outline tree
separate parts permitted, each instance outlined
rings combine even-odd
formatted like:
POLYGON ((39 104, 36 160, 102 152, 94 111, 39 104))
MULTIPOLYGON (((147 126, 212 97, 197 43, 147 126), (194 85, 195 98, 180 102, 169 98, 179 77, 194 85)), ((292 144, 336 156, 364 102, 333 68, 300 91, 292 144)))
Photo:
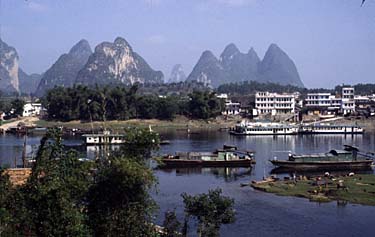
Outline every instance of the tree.
POLYGON ((121 146, 118 152, 114 152, 113 155, 122 157, 125 159, 131 159, 143 164, 146 158, 150 158, 151 152, 159 148, 160 139, 158 134, 148 130, 149 129, 143 129, 132 127, 124 130, 124 140, 127 142, 121 146))
POLYGON ((18 99, 14 99, 11 103, 12 109, 14 109, 14 115, 17 116, 22 116, 25 103, 25 101, 21 99, 17 98, 18 99))
POLYGON ((92 230, 94 236, 150 236, 154 231, 151 224, 151 218, 155 205, 148 193, 148 189, 155 183, 155 179, 151 171, 142 164, 131 160, 120 158, 110 158, 109 162, 103 162, 98 168, 98 172, 95 177, 95 181, 88 193, 88 210, 89 224, 92 230))
POLYGON ((202 119, 206 119, 218 116, 222 110, 223 109, 223 105, 220 99, 218 99, 215 95, 215 93, 212 93, 207 91, 203 92, 199 91, 195 91, 190 95, 189 108, 190 113, 193 118, 202 119))
POLYGON ((14 227, 16 227, 10 223, 14 222, 11 214, 11 210, 10 201, 12 199, 13 189, 9 180, 9 176, 5 174, 4 175, 4 170, 0 168, 0 236, 11 236, 12 232, 13 234, 15 230, 14 227))
POLYGON ((188 218, 192 216, 197 218, 198 222, 198 227, 197 232, 199 236, 219 236, 219 232, 221 224, 227 224, 235 222, 235 212, 233 208, 234 200, 228 197, 222 196, 221 193, 222 193, 221 189, 216 189, 214 190, 209 190, 208 194, 200 194, 195 196, 191 196, 185 193, 182 194, 184 205, 185 203, 185 213, 188 218))
POLYGON ((165 218, 163 224, 165 234, 163 235, 166 237, 174 237, 181 236, 181 233, 179 232, 180 226, 181 228, 181 224, 178 220, 175 211, 169 211, 165 212, 165 218))
POLYGON ((42 139, 38 152, 35 165, 33 166, 31 175, 25 185, 20 187, 14 202, 18 209, 14 210, 13 215, 17 221, 19 235, 23 235, 26 233, 37 236, 87 236, 90 232, 86 224, 85 205, 85 196, 90 184, 90 163, 79 162, 77 153, 72 151, 65 151, 61 142, 61 133, 57 130, 52 130, 42 139))

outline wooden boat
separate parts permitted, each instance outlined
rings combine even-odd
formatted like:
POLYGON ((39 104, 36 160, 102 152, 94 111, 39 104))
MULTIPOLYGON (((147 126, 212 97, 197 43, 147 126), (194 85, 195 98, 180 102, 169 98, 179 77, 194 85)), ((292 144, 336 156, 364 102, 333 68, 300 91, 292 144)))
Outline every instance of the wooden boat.
POLYGON ((196 166, 211 167, 249 167, 256 162, 253 157, 254 155, 252 151, 240 151, 235 147, 228 148, 226 145, 223 149, 219 149, 213 152, 178 152, 174 155, 167 155, 161 159, 165 166, 163 167, 192 167, 196 166))
POLYGON ((345 146, 345 150, 332 150, 326 153, 316 154, 303 155, 299 155, 289 154, 288 160, 279 160, 275 159, 269 161, 275 166, 287 169, 294 170, 308 170, 312 171, 319 170, 355 170, 366 169, 371 168, 372 162, 373 164, 373 159, 370 155, 359 152, 358 148, 351 146, 345 146))

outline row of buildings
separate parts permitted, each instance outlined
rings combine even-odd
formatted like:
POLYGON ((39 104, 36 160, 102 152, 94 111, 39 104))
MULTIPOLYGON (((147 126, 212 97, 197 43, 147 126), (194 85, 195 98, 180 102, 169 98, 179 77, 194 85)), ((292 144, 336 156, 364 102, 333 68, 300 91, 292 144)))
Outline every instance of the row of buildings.
MULTIPOLYGON (((364 96, 356 95, 353 87, 343 87, 341 93, 336 95, 329 93, 309 93, 305 96, 301 96, 300 92, 288 93, 257 92, 255 95, 255 101, 252 113, 253 116, 270 115, 274 116, 279 115, 295 114, 303 110, 308 114, 321 115, 335 115, 340 114, 344 115, 353 114, 360 109, 366 109, 370 106, 375 106, 375 95, 364 96)), ((235 115, 244 112, 240 103, 231 102, 225 95, 221 95, 218 97, 226 99, 226 108, 223 112, 224 115, 235 115)))

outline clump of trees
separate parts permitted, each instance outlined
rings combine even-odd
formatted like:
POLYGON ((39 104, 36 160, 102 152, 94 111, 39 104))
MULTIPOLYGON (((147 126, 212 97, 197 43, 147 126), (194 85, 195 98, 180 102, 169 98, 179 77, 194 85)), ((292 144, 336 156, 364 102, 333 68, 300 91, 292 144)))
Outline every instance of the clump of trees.
MULTIPOLYGON (((0 169, 0 236, 182 236, 184 233, 174 212, 165 213, 165 230, 161 233, 156 230, 153 219, 157 205, 149 194, 150 189, 156 185, 156 179, 152 171, 146 164, 151 152, 157 148, 159 143, 158 135, 145 129, 138 129, 134 128, 126 131, 128 142, 121 147, 119 151, 113 152, 95 161, 81 161, 76 151, 72 150, 66 150, 62 144, 61 134, 60 130, 50 130, 42 140, 30 176, 23 186, 13 186, 4 171, 0 169)), ((183 229, 187 231, 187 220, 191 217, 196 217, 200 226, 197 232, 205 236, 218 236, 221 224, 234 222, 233 200, 222 196, 220 190, 215 190, 208 193, 195 196, 183 194, 184 201, 187 218, 183 229)))
MULTIPOLYGON (((310 88, 312 89, 298 87, 290 85, 282 85, 275 83, 267 82, 269 83, 262 83, 254 81, 245 81, 241 82, 230 83, 221 85, 216 89, 220 93, 226 93, 240 95, 246 95, 253 94, 258 91, 266 91, 279 93, 288 92, 300 92, 302 95, 306 95, 308 93, 332 93, 337 94, 341 93, 342 88, 345 85, 339 85, 332 89, 326 88, 310 88)), ((371 84, 357 84, 353 86, 355 89, 356 94, 367 95, 375 93, 375 84, 371 84)), ((350 86, 349 84, 345 86, 350 86)))
POLYGON ((136 118, 145 119, 155 119, 172 120, 177 114, 184 115, 194 118, 198 118, 205 119, 217 116, 221 112, 223 105, 220 99, 216 98, 214 93, 207 91, 195 91, 187 97, 172 96, 162 97, 154 95, 147 95, 138 93, 138 86, 136 85, 129 88, 119 87, 91 88, 79 85, 71 88, 56 87, 48 92, 43 100, 43 105, 47 110, 49 119, 62 121, 79 120, 93 121, 110 120, 124 120, 136 118))
POLYGON ((0 100, 0 111, 5 113, 7 116, 8 117, 13 117, 22 116, 23 112, 24 104, 25 106, 25 102, 24 100, 20 98, 6 99, 2 98, 4 99, 0 100))

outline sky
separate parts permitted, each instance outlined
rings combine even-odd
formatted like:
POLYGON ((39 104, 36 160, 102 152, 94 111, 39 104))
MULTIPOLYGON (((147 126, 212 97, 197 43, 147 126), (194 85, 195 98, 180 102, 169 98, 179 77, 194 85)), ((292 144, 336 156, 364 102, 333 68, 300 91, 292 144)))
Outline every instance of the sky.
POLYGON ((310 88, 325 87, 332 87, 338 84, 375 83, 375 0, 367 0, 362 8, 360 0, 1 0, 0 19, 1 27, 0 36, 4 41, 17 49, 20 59, 20 66, 28 73, 41 73, 47 70, 61 54, 68 52, 71 47, 81 39, 87 39, 92 48, 104 41, 113 42, 117 35, 125 38, 136 52, 140 54, 155 70, 161 70, 167 79, 174 64, 183 64, 185 74, 189 74, 204 50, 211 50, 218 58, 228 43, 235 43, 241 51, 246 52, 253 46, 261 59, 271 43, 275 43, 287 53, 295 63, 305 86, 310 88))

